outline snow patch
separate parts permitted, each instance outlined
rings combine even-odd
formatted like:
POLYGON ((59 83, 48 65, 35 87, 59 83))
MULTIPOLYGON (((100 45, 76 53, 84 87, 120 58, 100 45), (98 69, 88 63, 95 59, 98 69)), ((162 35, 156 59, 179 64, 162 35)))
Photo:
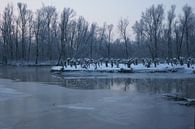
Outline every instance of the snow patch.
POLYGON ((23 93, 22 93, 10 88, 0 87, 0 101, 4 101, 9 99, 13 99, 17 97, 22 97, 27 96, 23 93))
POLYGON ((0 88, 0 94, 8 94, 17 95, 21 95, 24 94, 13 89, 7 88, 0 88))
POLYGON ((128 68, 126 64, 119 64, 119 67, 113 66, 112 68, 110 63, 107 68, 105 64, 103 64, 100 66, 98 66, 98 67, 93 64, 89 64, 91 65, 87 68, 84 68, 80 65, 63 67, 61 66, 53 66, 51 69, 51 71, 60 71, 69 72, 80 71, 97 72, 114 72, 131 73, 157 73, 170 72, 187 73, 195 73, 195 65, 192 65, 189 69, 186 64, 182 66, 180 65, 175 65, 161 64, 157 65, 157 67, 153 66, 155 65, 150 65, 152 66, 148 68, 146 67, 142 64, 135 65, 131 65, 131 68, 128 68))
POLYGON ((82 106, 66 105, 59 105, 56 107, 61 108, 65 108, 77 110, 94 110, 95 108, 94 107, 82 106))
POLYGON ((63 70, 63 67, 61 66, 53 66, 51 69, 51 71, 59 71, 63 70))

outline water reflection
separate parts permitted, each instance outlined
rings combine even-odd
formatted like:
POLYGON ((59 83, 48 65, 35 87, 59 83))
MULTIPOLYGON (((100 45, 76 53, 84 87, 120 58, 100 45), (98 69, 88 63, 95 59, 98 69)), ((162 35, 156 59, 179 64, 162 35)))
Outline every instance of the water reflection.
POLYGON ((187 97, 188 98, 195 98, 195 79, 136 79, 124 78, 126 79, 118 78, 109 78, 101 79, 95 78, 97 79, 63 79, 62 84, 63 87, 79 89, 107 89, 120 91, 129 92, 137 92, 153 94, 175 93, 178 93, 183 95, 187 97))
MULTIPOLYGON (((174 93, 178 93, 188 98, 195 98, 195 78, 181 78, 177 79, 173 78, 150 78, 134 79, 130 76, 126 75, 128 76, 124 78, 123 77, 117 78, 119 77, 113 77, 112 74, 108 76, 107 74, 101 73, 94 74, 94 75, 90 73, 88 74, 83 73, 73 74, 67 74, 66 77, 63 76, 59 74, 52 75, 49 71, 51 67, 12 67, 10 66, 6 67, 2 66, 1 68, 0 66, 0 77, 3 78, 8 78, 13 80, 22 81, 45 82, 43 83, 59 85, 63 87, 75 89, 82 89, 86 90, 103 89, 117 91, 127 92, 131 92, 136 93, 136 92, 150 94, 155 94, 174 93)), ((164 76, 163 73, 162 76, 164 76)))
POLYGON ((22 67, 18 66, 20 67, 14 66, 1 66, 0 69, 0 76, 1 78, 10 79, 18 81, 31 82, 48 82, 59 81, 59 79, 57 78, 53 78, 50 73, 50 67, 30 67, 20 66, 22 67))

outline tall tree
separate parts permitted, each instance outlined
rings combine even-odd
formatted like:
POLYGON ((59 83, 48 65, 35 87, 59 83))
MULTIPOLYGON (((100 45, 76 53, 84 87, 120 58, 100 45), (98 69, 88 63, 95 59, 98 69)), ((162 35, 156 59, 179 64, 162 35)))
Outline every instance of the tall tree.
POLYGON ((70 37, 69 35, 70 38, 69 51, 70 49, 69 53, 69 57, 73 58, 74 50, 74 46, 76 34, 76 28, 77 24, 76 21, 72 21, 70 24, 69 28, 70 34, 69 32, 70 37))
POLYGON ((45 44, 47 47, 46 51, 46 55, 47 55, 49 60, 51 61, 52 59, 52 52, 53 54, 52 49, 53 51, 52 46, 52 34, 51 36, 52 32, 52 24, 56 21, 57 15, 56 8, 52 6, 45 6, 43 5, 42 9, 41 7, 42 17, 42 22, 46 23, 45 24, 44 29, 45 30, 44 33, 45 37, 44 35, 45 44))
POLYGON ((132 28, 134 32, 136 35, 136 39, 138 46, 140 46, 144 39, 144 34, 143 30, 144 32, 143 22, 142 18, 140 21, 136 21, 136 22, 133 26, 132 28))
POLYGON ((3 14, 3 18, 1 30, 3 39, 3 61, 1 61, 5 64, 9 63, 8 62, 8 55, 10 55, 12 61, 13 59, 13 24, 14 26, 13 20, 14 22, 13 18, 14 20, 13 13, 13 6, 9 4, 5 7, 3 14), (7 52, 11 51, 10 52, 10 53, 7 52))
POLYGON ((182 41, 183 37, 182 39, 183 35, 183 31, 180 30, 184 30, 181 28, 183 28, 181 24, 180 25, 178 21, 175 21, 174 24, 174 33, 175 37, 174 35, 175 40, 176 54, 177 58, 179 59, 182 54, 182 43, 183 39, 182 41))
POLYGON ((154 5, 148 9, 144 12, 142 13, 142 17, 144 28, 144 34, 148 41, 147 45, 151 54, 153 61, 156 58, 158 58, 158 54, 159 50, 158 46, 160 38, 160 37, 162 30, 162 24, 164 17, 164 12, 163 5, 158 5, 156 8, 154 5))
POLYGON ((106 21, 103 26, 99 28, 99 46, 98 51, 100 55, 101 55, 103 51, 102 52, 103 46, 103 42, 105 42, 106 38, 106 34, 107 26, 106 21))
POLYGON ((29 15, 28 13, 29 17, 28 24, 28 34, 29 32, 28 37, 28 62, 30 60, 31 48, 32 39, 32 35, 33 31, 32 33, 33 29, 33 15, 32 11, 29 11, 29 15))
POLYGON ((126 58, 129 58, 128 43, 129 38, 128 37, 128 31, 127 33, 128 29, 129 23, 128 19, 122 19, 119 21, 118 28, 121 36, 124 41, 125 45, 125 52, 126 58))
POLYGON ((173 53, 172 50, 173 52, 172 38, 172 31, 174 19, 176 15, 175 14, 175 10, 176 6, 174 5, 172 5, 170 11, 169 9, 167 18, 168 22, 168 31, 167 35, 168 39, 167 38, 168 45, 167 49, 168 47, 168 57, 169 59, 173 57, 173 53))
POLYGON ((21 30, 21 36, 22 52, 22 59, 25 60, 26 58, 26 43, 25 39, 26 41, 27 29, 27 25, 29 17, 28 12, 29 14, 29 10, 27 8, 27 4, 21 3, 20 2, 16 5, 18 5, 19 15, 19 26, 21 30))
POLYGON ((68 8, 64 8, 64 9, 61 15, 60 25, 60 29, 61 45, 61 49, 60 54, 58 60, 58 65, 59 63, 61 60, 61 59, 65 60, 66 55, 65 51, 65 47, 67 43, 68 45, 68 24, 69 24, 71 19, 75 16, 75 13, 73 9, 68 8))
POLYGON ((90 52, 90 58, 93 58, 93 49, 94 51, 93 47, 96 46, 94 44, 96 36, 96 31, 97 27, 96 23, 92 23, 94 24, 91 24, 91 26, 89 34, 89 40, 88 40, 90 44, 89 43, 90 50, 89 54, 90 52))
POLYGON ((81 55, 80 51, 84 52, 81 50, 83 50, 84 44, 86 44, 88 38, 87 33, 88 35, 88 29, 89 25, 87 21, 82 17, 78 17, 80 18, 78 19, 76 28, 77 32, 76 31, 77 35, 76 33, 77 37, 76 35, 75 48, 76 48, 75 55, 76 59, 79 55, 81 55))
POLYGON ((113 32, 113 28, 115 27, 111 24, 107 26, 108 32, 108 40, 106 45, 107 49, 107 57, 110 58, 110 48, 112 40, 113 32))
POLYGON ((182 37, 181 41, 182 43, 183 39, 185 33, 186 48, 187 56, 190 57, 191 55, 190 45, 189 41, 189 37, 190 29, 191 29, 190 27, 193 23, 194 15, 192 11, 192 8, 190 6, 186 5, 183 7, 183 13, 184 13, 182 17, 181 15, 180 21, 183 27, 182 32, 182 37))
POLYGON ((15 54, 15 59, 18 60, 19 58, 19 54, 20 56, 19 51, 19 21, 17 17, 15 17, 15 25, 14 34, 15 48, 15 52, 16 56, 15 54))
POLYGON ((41 23, 41 12, 42 11, 38 10, 37 9, 36 16, 34 23, 34 30, 36 42, 36 51, 35 64, 38 64, 39 52, 39 47, 40 37, 41 23))

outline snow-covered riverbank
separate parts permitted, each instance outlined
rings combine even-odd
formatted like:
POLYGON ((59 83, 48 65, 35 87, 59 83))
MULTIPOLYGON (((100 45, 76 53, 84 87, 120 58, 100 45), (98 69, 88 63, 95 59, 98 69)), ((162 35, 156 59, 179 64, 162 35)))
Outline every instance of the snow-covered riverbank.
POLYGON ((143 65, 144 64, 133 65, 129 68, 124 64, 119 64, 117 68, 117 66, 111 66, 111 64, 108 64, 107 68, 105 64, 103 64, 100 66, 98 66, 94 64, 90 64, 88 67, 84 67, 80 65, 71 66, 69 65, 65 67, 61 66, 53 66, 51 69, 52 73, 54 71, 71 72, 78 71, 95 72, 113 72, 130 73, 151 73, 170 72, 187 73, 195 73, 195 65, 192 65, 192 66, 188 68, 187 65, 182 65, 184 66, 178 65, 172 65, 164 64, 160 64, 155 67, 156 66, 152 65, 148 68, 143 65))

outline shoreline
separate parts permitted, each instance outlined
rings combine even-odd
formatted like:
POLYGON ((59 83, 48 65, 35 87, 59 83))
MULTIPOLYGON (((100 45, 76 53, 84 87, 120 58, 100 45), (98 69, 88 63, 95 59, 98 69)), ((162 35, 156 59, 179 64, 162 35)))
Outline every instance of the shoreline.
POLYGON ((103 65, 98 67, 93 64, 90 64, 87 68, 82 67, 82 65, 68 66, 65 67, 61 66, 52 66, 50 71, 53 72, 90 72, 115 73, 184 73, 195 74, 195 65, 193 65, 189 68, 188 69, 187 65, 180 66, 182 65, 175 65, 161 64, 157 65, 157 67, 155 67, 152 65, 148 68, 141 64, 135 65, 131 65, 131 67, 129 68, 124 64, 119 64, 119 67, 114 66, 114 67, 109 64, 108 65, 108 66, 103 65))

